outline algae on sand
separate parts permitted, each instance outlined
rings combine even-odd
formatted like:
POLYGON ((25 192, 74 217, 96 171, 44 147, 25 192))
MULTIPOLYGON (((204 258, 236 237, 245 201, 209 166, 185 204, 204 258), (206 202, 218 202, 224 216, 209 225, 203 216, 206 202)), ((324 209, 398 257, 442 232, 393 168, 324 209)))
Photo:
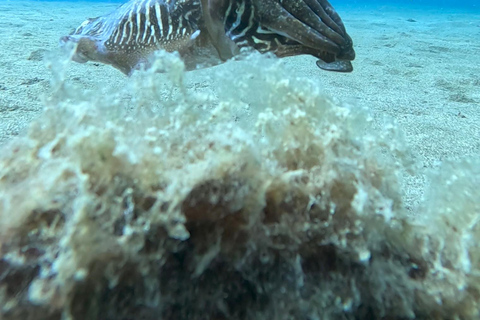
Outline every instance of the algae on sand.
POLYGON ((420 319, 476 319, 479 315, 480 258, 478 217, 480 213, 480 161, 466 160, 460 165, 449 164, 437 177, 417 218, 404 212, 398 175, 410 161, 395 128, 373 131, 367 111, 323 96, 320 90, 307 80, 285 76, 276 60, 254 55, 229 64, 226 70, 237 78, 217 72, 221 84, 215 96, 198 93, 184 85, 182 63, 173 55, 161 55, 155 68, 167 71, 163 77, 151 71, 137 73, 123 92, 81 94, 63 78, 63 64, 52 65, 56 79, 43 116, 32 124, 28 133, 4 146, 0 157, 0 313, 3 319, 420 319))

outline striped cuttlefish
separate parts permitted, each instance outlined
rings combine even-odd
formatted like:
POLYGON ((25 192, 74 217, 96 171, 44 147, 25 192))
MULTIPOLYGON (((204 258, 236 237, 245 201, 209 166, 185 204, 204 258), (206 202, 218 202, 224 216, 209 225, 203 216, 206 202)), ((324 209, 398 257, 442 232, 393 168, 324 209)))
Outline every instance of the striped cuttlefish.
POLYGON ((163 49, 168 52, 178 51, 188 70, 219 64, 239 54, 241 48, 251 48, 262 53, 271 52, 280 57, 308 54, 318 58, 317 65, 321 69, 340 72, 351 72, 353 68, 351 62, 355 57, 352 41, 339 15, 327 0, 131 0, 109 14, 84 21, 80 26, 69 35, 62 37, 60 41, 62 45, 72 42, 76 44, 73 60, 79 62, 95 61, 111 65, 128 75, 143 65, 147 67, 155 51, 163 49))

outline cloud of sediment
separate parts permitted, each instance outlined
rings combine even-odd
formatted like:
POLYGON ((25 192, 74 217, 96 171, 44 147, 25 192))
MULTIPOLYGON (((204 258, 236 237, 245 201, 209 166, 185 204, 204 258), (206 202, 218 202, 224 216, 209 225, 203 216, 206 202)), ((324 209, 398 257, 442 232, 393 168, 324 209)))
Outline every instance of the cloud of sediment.
POLYGON ((479 161, 473 160, 447 165, 436 176, 418 218, 412 218, 403 208, 400 175, 412 161, 396 126, 374 131, 368 110, 323 96, 320 89, 308 80, 286 75, 276 59, 254 54, 233 62, 216 74, 219 85, 214 94, 200 93, 185 84, 183 65, 176 56, 160 54, 152 70, 137 72, 123 90, 108 92, 85 91, 69 83, 64 73, 69 57, 52 65, 54 71, 53 92, 45 101, 45 113, 30 126, 29 133, 4 146, 0 158, 0 302, 3 319, 28 318, 41 312, 45 319, 196 319, 333 319, 478 318, 479 272, 479 161))

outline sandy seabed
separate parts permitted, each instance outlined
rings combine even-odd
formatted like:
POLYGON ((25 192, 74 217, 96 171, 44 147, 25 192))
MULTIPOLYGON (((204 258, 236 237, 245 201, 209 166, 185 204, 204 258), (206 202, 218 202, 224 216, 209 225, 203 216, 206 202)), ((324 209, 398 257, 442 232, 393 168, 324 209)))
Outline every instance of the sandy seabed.
MULTIPOLYGON (((385 118, 393 118, 404 132, 408 143, 420 165, 414 176, 407 179, 406 197, 408 206, 418 203, 426 182, 423 174, 430 168, 438 167, 442 161, 480 154, 480 64, 477 57, 480 47, 480 14, 455 11, 451 9, 430 8, 358 7, 337 7, 353 39, 357 56, 352 74, 343 74, 324 72, 316 67, 314 58, 305 56, 283 59, 284 67, 293 77, 300 76, 315 81, 325 94, 371 109, 376 126, 385 126, 385 118)), ((87 18, 105 14, 119 6, 114 3, 16 1, 0 1, 0 35, 2 47, 0 51, 0 143, 4 143, 25 131, 31 121, 39 116, 43 109, 42 97, 49 94, 51 73, 47 68, 43 59, 46 52, 57 49, 59 37, 67 34, 87 18)), ((112 67, 90 63, 86 65, 72 64, 67 77, 85 88, 121 87, 130 80, 112 67)), ((206 91, 215 91, 215 86, 211 79, 212 70, 204 70, 189 74, 187 81, 191 87, 200 87, 206 91)))
POLYGON ((173 69, 165 74, 138 73, 129 79, 112 67, 94 63, 63 65, 65 57, 58 50, 58 40, 86 19, 114 10, 118 4, 21 1, 0 1, 0 289, 1 315, 6 319, 127 319, 451 319, 477 319, 480 312, 479 188, 480 118, 479 14, 443 10, 381 7, 337 7, 355 44, 357 55, 352 74, 327 73, 317 68, 313 57, 294 57, 276 61, 258 56, 184 74, 177 59, 168 58, 173 69))

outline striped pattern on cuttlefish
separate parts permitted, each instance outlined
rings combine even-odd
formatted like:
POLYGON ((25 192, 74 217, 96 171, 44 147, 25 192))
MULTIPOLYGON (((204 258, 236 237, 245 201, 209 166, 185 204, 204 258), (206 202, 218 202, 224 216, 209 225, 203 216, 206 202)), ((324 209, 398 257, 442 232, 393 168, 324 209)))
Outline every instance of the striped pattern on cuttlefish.
POLYGON ((148 66, 150 58, 154 52, 161 49, 171 52, 178 51, 188 70, 219 64, 239 54, 241 48, 251 48, 263 53, 271 52, 280 57, 308 54, 318 58, 317 66, 325 70, 343 72, 349 72, 353 70, 351 62, 355 57, 352 41, 346 30, 342 20, 327 0, 131 0, 107 15, 87 20, 68 36, 60 38, 62 44, 73 42, 77 44, 73 60, 79 62, 95 61, 111 65, 128 75, 134 70, 143 65, 148 66))

